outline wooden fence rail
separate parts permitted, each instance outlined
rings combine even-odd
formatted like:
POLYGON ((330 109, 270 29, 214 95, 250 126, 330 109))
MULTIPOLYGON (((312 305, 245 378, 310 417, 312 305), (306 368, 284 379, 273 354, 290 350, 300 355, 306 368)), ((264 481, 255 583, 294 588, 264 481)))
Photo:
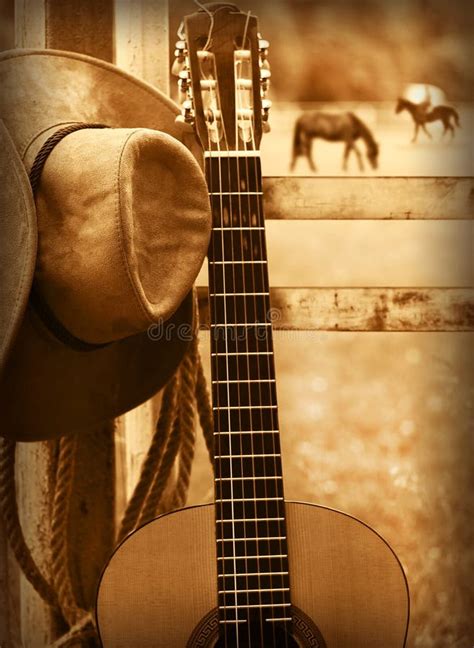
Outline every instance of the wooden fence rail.
MULTIPOLYGON (((428 331, 474 331, 474 289, 465 288, 274 288, 271 291, 271 307, 270 317, 276 330, 351 331, 367 332, 372 331, 396 332, 405 331, 417 332, 428 331)), ((198 292, 199 298, 201 330, 209 327, 207 288, 200 288, 198 292)))
POLYGON ((382 220, 387 219, 413 220, 472 219, 474 214, 474 178, 470 177, 267 177, 263 182, 265 213, 267 218, 276 219, 382 220))

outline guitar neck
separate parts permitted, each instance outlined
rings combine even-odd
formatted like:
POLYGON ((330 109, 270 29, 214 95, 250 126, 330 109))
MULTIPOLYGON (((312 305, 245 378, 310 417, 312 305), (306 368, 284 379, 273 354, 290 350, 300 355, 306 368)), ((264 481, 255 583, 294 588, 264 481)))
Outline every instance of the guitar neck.
POLYGON ((220 608, 225 610, 228 619, 230 609, 240 608, 239 601, 248 601, 243 606, 268 608, 267 617, 284 619, 289 606, 288 564, 272 332, 260 162, 257 151, 244 154, 206 155, 206 172, 212 208, 213 226, 208 255, 211 340, 211 363, 214 424, 216 519, 220 608), (243 595, 237 598, 236 590, 243 595))

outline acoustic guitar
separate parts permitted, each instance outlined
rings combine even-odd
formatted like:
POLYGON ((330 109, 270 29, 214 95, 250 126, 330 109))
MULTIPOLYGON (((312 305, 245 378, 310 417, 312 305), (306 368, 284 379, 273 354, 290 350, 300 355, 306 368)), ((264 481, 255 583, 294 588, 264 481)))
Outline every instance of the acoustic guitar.
POLYGON ((409 612, 408 586, 399 560, 385 540, 367 525, 347 514, 321 506, 284 501, 273 350, 259 148, 270 105, 264 96, 268 83, 267 42, 260 39, 256 18, 228 4, 216 3, 185 18, 186 41, 177 45, 181 90, 187 94, 183 119, 194 124, 204 150, 206 174, 213 214, 213 230, 208 254, 212 391, 214 427, 215 504, 185 508, 159 517, 130 535, 114 553, 101 579, 97 602, 97 621, 104 648, 193 648, 202 647, 243 648, 402 648, 406 641, 409 612))

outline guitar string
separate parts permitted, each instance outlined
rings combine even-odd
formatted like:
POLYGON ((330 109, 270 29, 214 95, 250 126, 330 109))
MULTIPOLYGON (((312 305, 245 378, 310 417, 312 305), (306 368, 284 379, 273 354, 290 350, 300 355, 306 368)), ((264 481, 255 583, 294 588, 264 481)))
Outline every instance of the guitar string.
MULTIPOLYGON (((273 517, 270 513, 269 509, 268 488, 267 461, 267 457, 263 457, 262 466, 265 500, 266 538, 271 538, 271 530, 268 518, 273 517)), ((262 377, 260 359, 257 364, 258 382, 258 388, 260 407, 260 429, 264 430, 268 428, 263 412, 262 385, 261 381, 262 377)), ((258 166, 258 157, 256 155, 253 161, 256 189, 258 192, 260 176, 258 166)), ((259 200, 260 196, 256 195, 256 225, 264 228, 264 223, 261 219, 259 208, 259 200)), ((260 264, 261 270, 260 281, 263 293, 269 284, 265 285, 265 264, 260 264)), ((273 615, 274 605, 272 579, 270 576, 270 600, 271 606, 269 609, 273 615)), ((264 230, 258 230, 259 248, 263 253, 264 234, 264 230)), ((261 342, 258 323, 255 328, 256 348, 260 350, 260 342, 261 342)), ((251 137, 253 149, 256 151, 255 135, 254 133, 253 124, 251 124, 251 137)), ((268 549, 268 556, 273 555, 271 544, 272 541, 268 540, 266 542, 268 549)), ((261 622, 261 626, 265 627, 265 616, 262 608, 260 612, 261 622)), ((265 352, 269 351, 266 327, 261 327, 265 329, 265 352)), ((253 289, 253 293, 257 292, 256 288, 255 273, 252 273, 253 289)), ((275 625, 271 624, 273 643, 275 646, 275 625)), ((257 299, 255 293, 253 296, 254 306, 257 314, 257 299)), ((274 443, 274 435, 272 432, 272 451, 275 452, 274 443)), ((253 221, 253 214, 250 208, 250 195, 248 199, 251 218, 253 221)), ((249 162, 246 156, 247 176, 248 174, 249 162)), ((273 558, 268 558, 269 566, 272 565, 273 558)), ((254 257, 253 244, 252 246, 252 260, 254 257)), ((272 423, 270 430, 275 429, 272 423)), ((257 316, 255 321, 259 322, 257 316)), ((271 373, 266 373, 270 377, 271 373)), ((269 567, 269 572, 273 570, 269 567)))
MULTIPOLYGON (((257 509, 257 499, 254 437, 252 409, 249 409, 250 450, 252 466, 252 474, 251 491, 253 495, 253 501, 254 518, 258 520, 257 509)), ((240 159, 237 154, 236 160, 237 174, 237 186, 239 206, 239 214, 241 257, 242 262, 246 259, 244 244, 242 202, 242 188, 240 172, 240 159)), ((242 96, 238 88, 239 64, 236 60, 234 67, 235 73, 235 95, 237 99, 237 108, 235 124, 235 134, 236 150, 238 150, 239 142, 238 111, 243 109, 242 96)), ((255 545, 256 549, 255 553, 258 567, 256 571, 259 606, 262 611, 262 599, 260 571, 260 555, 258 522, 253 523, 255 527, 255 533, 251 535, 256 538, 255 545)), ((252 391, 251 382, 252 374, 250 365, 248 327, 245 327, 245 342, 247 373, 248 404, 252 406, 252 391)), ((248 324, 247 303, 247 285, 244 265, 241 265, 244 320, 248 324)), ((247 216, 248 220, 248 248, 251 252, 251 258, 253 262, 253 242, 250 204, 248 204, 247 216)), ((245 188, 247 192, 247 203, 250 199, 248 166, 246 166, 245 188)), ((249 647, 252 643, 250 620, 251 612, 249 607, 247 613, 249 632, 249 647)), ((264 640, 262 619, 260 614, 260 622, 259 633, 262 646, 264 640)), ((248 578, 246 576, 247 604, 249 604, 249 587, 248 578)), ((247 522, 243 521, 244 537, 247 538, 247 522)), ((244 46, 244 40, 247 29, 250 11, 246 22, 242 46, 244 46)), ((243 500, 245 485, 242 480, 242 488, 243 500)), ((247 556, 247 542, 245 541, 244 551, 247 556)), ((238 382, 239 400, 241 386, 238 382)), ((256 308, 253 315, 256 320, 256 308)), ((233 242, 233 231, 231 235, 233 242)), ((244 520, 247 515, 243 515, 244 520)), ((247 502, 243 504, 244 508, 247 502)), ((234 290, 236 287, 234 282, 234 290)), ((261 430, 265 429, 261 426, 261 430)))
MULTIPOLYGON (((258 264, 261 268, 261 289, 257 290, 255 278, 256 271, 251 272, 252 294, 254 312, 255 332, 254 330, 256 350, 260 350, 260 344, 258 308, 258 301, 256 293, 261 291, 265 293, 265 273, 264 264, 258 264)), ((270 525, 268 520, 271 516, 269 512, 267 458, 262 456, 263 487, 265 506, 266 530, 266 537, 271 538, 270 525)), ((254 131, 254 125, 251 118, 249 122, 252 147, 247 147, 247 141, 244 141, 244 147, 246 151, 251 150, 255 151, 254 160, 254 171, 253 175, 255 184, 255 191, 259 190, 260 175, 258 168, 258 161, 259 157, 256 145, 254 131)), ((266 430, 267 426, 263 417, 262 378, 260 363, 260 356, 256 356, 257 359, 256 366, 258 394, 258 399, 260 407, 259 415, 260 421, 260 430, 266 430)), ((252 208, 252 201, 248 192, 247 197, 249 224, 252 228, 254 219, 254 211, 252 208)), ((264 223, 259 219, 259 204, 260 196, 256 192, 255 199, 257 205, 256 216, 257 220, 255 224, 256 227, 264 227, 264 223)), ((265 625, 265 621, 262 604, 262 598, 260 593, 260 603, 261 607, 259 612, 261 633, 263 634, 265 625)), ((251 260, 255 262, 253 229, 250 229, 250 250, 251 260)), ((247 190, 250 190, 249 181, 249 165, 248 156, 245 156, 245 161, 247 180, 247 190)), ((258 234, 259 245, 258 246, 260 253, 264 252, 262 245, 262 238, 263 230, 256 230, 258 234)), ((271 606, 270 610, 273 610, 274 602, 270 576, 270 596, 271 606)), ((266 455, 266 448, 264 444, 265 435, 262 435, 262 454, 266 455)), ((268 555, 272 555, 271 541, 267 539, 268 555)), ((272 627, 273 642, 275 645, 275 629, 273 624, 272 627)), ((254 454, 254 435, 252 435, 252 454, 254 454)), ((254 493, 256 493, 256 484, 254 479, 254 493)), ((269 565, 271 565, 272 558, 268 558, 269 565)), ((260 559, 258 572, 261 572, 260 559)), ((257 505, 255 502, 255 511, 257 511, 257 505)), ((261 589, 261 579, 258 587, 261 589)), ((268 383, 271 391, 271 383, 268 383)), ((256 537, 260 537, 257 531, 256 537)), ((260 543, 257 540, 257 547, 260 543)), ((267 377, 270 378, 270 372, 267 377)), ((253 474, 255 477, 255 469, 253 474)))
MULTIPOLYGON (((251 194, 250 180, 248 157, 245 155, 245 163, 247 198, 247 208, 249 232, 249 249, 251 262, 255 261, 254 246, 253 214, 251 194)), ((261 645, 264 641, 264 627, 262 591, 260 550, 260 534, 258 521, 255 525, 256 549, 258 567, 257 574, 260 608, 259 612, 261 645)), ((255 330, 254 329, 255 345, 255 350, 259 350, 258 337, 258 303, 255 292, 261 292, 256 290, 255 271, 252 271, 250 284, 251 296, 253 303, 255 330)), ((255 502, 254 501, 255 519, 259 518, 257 507, 257 486, 255 478, 256 474, 254 455, 255 455, 255 433, 251 433, 252 472, 253 478, 252 486, 255 502)), ((263 490, 265 494, 265 517, 268 518, 268 497, 266 473, 266 457, 262 457, 263 471, 263 490)), ((262 431, 267 429, 263 419, 261 382, 257 382, 260 410, 260 423, 259 427, 262 431)), ((256 356, 256 379, 260 381, 260 356, 256 356)), ((246 294, 244 298, 245 308, 247 307, 247 278, 244 274, 245 290, 246 294)), ((258 174, 254 172, 255 189, 258 190, 258 174)), ((265 454, 264 440, 266 435, 262 434, 262 454, 265 454)), ((256 161, 258 153, 255 146, 255 141, 252 134, 253 145, 256 161)), ((249 385, 249 401, 252 401, 250 383, 249 385)), ((243 149, 248 150, 247 144, 245 140, 243 149)), ((258 222, 254 224, 257 228, 262 225, 258 222)), ((256 195, 254 199, 258 202, 260 196, 256 195)), ((270 597, 273 605, 273 595, 270 591, 270 597)), ((250 120, 250 128, 253 129, 253 124, 250 120)), ((253 418, 251 418, 252 424, 251 428, 253 431, 253 418)), ((266 287, 262 284, 262 291, 266 287)), ((249 350, 247 338, 247 351, 249 350)), ((272 555, 270 550, 267 555, 272 555)))
MULTIPOLYGON (((280 443, 277 451, 277 440, 280 436, 277 409, 270 408, 271 429, 273 430, 272 437, 273 475, 282 475, 281 450, 280 443)), ((266 247, 265 224, 263 206, 263 194, 257 197, 257 221, 264 229, 259 231, 260 249, 264 250, 264 255, 267 262, 265 267, 261 263, 261 279, 263 285, 266 274, 268 292, 270 288, 268 276, 268 255, 266 247), (260 207, 260 201, 262 201, 262 211, 260 207)), ((267 371, 268 377, 276 377, 274 362, 273 335, 273 327, 271 311, 269 309, 268 319, 270 319, 269 326, 265 326, 265 332, 267 371), (270 352, 270 340, 271 344, 271 356, 270 352)), ((283 556, 288 551, 283 551, 283 543, 287 549, 286 525, 277 519, 277 543, 279 547, 279 555, 283 556), (286 543, 281 541, 284 536, 286 543), (285 530, 282 534, 282 525, 285 530)), ((285 579, 284 573, 284 565, 288 563, 288 556, 285 561, 282 556, 280 559, 281 587, 285 588, 285 582, 289 582, 289 578, 285 579)), ((269 383, 270 403, 277 405, 276 381, 273 383, 269 383), (275 386, 272 394, 271 384, 275 386)), ((274 478, 274 488, 276 496, 283 495, 283 481, 274 478)), ((260 156, 255 158, 254 163, 255 176, 262 183, 261 168, 259 174, 258 167, 260 156)), ((281 506, 282 515, 275 516, 285 518, 285 505, 284 501, 276 506, 277 512, 281 506)), ((275 609, 273 597, 273 585, 271 589, 272 614, 275 618, 275 609)), ((252 123, 252 146, 256 151, 255 134, 252 123)), ((271 622, 273 637, 275 643, 276 624, 271 622)), ((285 648, 288 648, 288 635, 284 630, 285 648)), ((282 590, 282 601, 286 600, 284 588, 282 590)), ((269 295, 267 303, 270 309, 271 303, 269 295)), ((286 617, 285 613, 279 616, 286 617)), ((265 489, 267 484, 265 479, 265 489)), ((266 471, 266 462, 264 462, 265 467, 266 471)))
MULTIPOLYGON (((237 562, 235 558, 235 523, 233 487, 233 469, 231 458, 229 462, 232 533, 233 556, 234 592, 237 592, 237 562)), ((223 253, 224 243, 222 223, 223 205, 222 182, 222 160, 219 154, 218 161, 219 193, 219 222, 221 234, 221 247, 223 253)), ((218 400, 219 454, 220 474, 222 478, 222 448, 221 411, 218 400)), ((221 382, 219 375, 219 360, 220 356, 217 339, 213 339, 211 346, 215 344, 216 360, 216 368, 217 392, 219 395, 219 386, 221 382)), ((226 648, 228 644, 227 592, 224 597, 224 644, 226 648)), ((220 498, 220 517, 224 521, 223 482, 221 478, 219 486, 220 498)), ((214 103, 217 111, 221 107, 219 91, 216 77, 214 103)), ((226 592, 226 560, 221 560, 223 591, 226 592)), ((225 345, 226 374, 229 375, 228 354, 228 343, 226 334, 224 335, 225 345)), ((226 286, 225 265, 221 263, 222 271, 222 282, 224 296, 227 293, 226 286)), ((218 122, 216 117, 216 136, 217 150, 221 153, 218 122)), ((227 309, 226 296, 224 297, 224 330, 227 331, 227 309)), ((239 624, 235 623, 236 639, 239 644, 239 624)), ((229 431, 231 428, 231 410, 227 409, 229 431)), ((221 523, 221 539, 225 539, 224 522, 221 523)), ((221 123, 227 148, 227 138, 224 124, 221 118, 221 123)), ((215 326, 211 331, 211 337, 218 335, 218 330, 215 326)), ((225 543, 221 543, 222 556, 225 556, 225 543)), ((227 402, 229 402, 229 383, 227 383, 227 402)), ((237 607, 237 594, 234 594, 234 602, 237 607)), ((211 156, 209 163, 212 170, 213 161, 211 156)), ((209 151, 213 144, 209 141, 209 151)), ((238 613, 236 606, 235 618, 238 613)), ((211 139, 209 131, 209 140, 211 139)))
MULTIPOLYGON (((233 159, 230 155, 229 150, 230 149, 224 122, 222 120, 225 137, 226 147, 228 153, 227 158, 219 158, 227 161, 228 201, 228 215, 230 242, 229 246, 231 253, 232 282, 231 291, 234 308, 233 323, 237 325, 238 319, 237 314, 236 279, 236 251, 234 247, 233 227, 234 217, 234 212, 232 188, 232 178, 235 177, 235 172, 231 168, 233 159)), ((238 409, 237 411, 239 439, 240 471, 240 481, 243 515, 240 517, 245 518, 245 508, 246 504, 244 494, 244 479, 241 479, 245 476, 244 463, 244 454, 242 430, 242 418, 240 386, 240 375, 239 356, 236 356, 237 360, 236 365, 236 380, 238 409)), ((246 590, 246 595, 247 605, 249 604, 248 581, 248 569, 246 533, 246 525, 243 521, 243 539, 242 537, 246 590)), ((237 349, 239 342, 238 327, 233 325, 232 330, 226 328, 225 336, 235 337, 231 340, 237 349)), ((229 461, 233 464, 233 438, 231 434, 228 434, 228 439, 229 453, 230 457, 229 461)), ((251 632, 249 615, 251 609, 247 607, 247 634, 249 642, 249 646, 251 646, 251 632)), ((239 618, 240 611, 238 600, 240 587, 236 587, 235 599, 236 609, 236 618, 239 618)), ((237 120, 235 120, 235 129, 234 138, 237 143, 237 120)), ((229 250, 223 245, 223 261, 224 259, 224 254, 228 254, 229 250)), ((223 218, 222 227, 222 235, 224 235, 224 229, 225 223, 223 218)), ((242 214, 238 213, 236 218, 240 220, 242 214)), ((231 380, 229 372, 227 376, 227 381, 231 380)), ((227 405, 231 405, 230 396, 227 405)), ((223 296, 226 303, 227 303, 227 296, 223 296)), ((228 381, 229 388, 228 392, 230 395, 230 385, 228 381)), ((234 88, 234 96, 236 96, 235 87, 234 88)), ((234 420, 236 418, 234 409, 234 420)))

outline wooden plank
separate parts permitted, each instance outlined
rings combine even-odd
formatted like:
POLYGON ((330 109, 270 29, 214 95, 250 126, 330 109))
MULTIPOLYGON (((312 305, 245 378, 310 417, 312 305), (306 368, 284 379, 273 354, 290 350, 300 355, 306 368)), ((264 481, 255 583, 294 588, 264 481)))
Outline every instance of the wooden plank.
POLYGON ((46 15, 45 0, 15 0, 15 48, 35 48, 44 49, 46 45, 46 15))
MULTIPOLYGON (((169 53, 168 30, 169 14, 167 0, 115 0, 115 63, 127 72, 145 80, 158 88, 164 93, 169 94, 169 53)), ((140 475, 142 463, 150 444, 151 438, 154 431, 161 403, 161 393, 119 418, 117 422, 116 445, 116 460, 117 472, 116 489, 117 497, 116 520, 119 525, 127 502, 132 493, 140 475)), ((170 487, 176 474, 171 474, 170 487)))
MULTIPOLYGON (((49 461, 50 454, 47 443, 23 443, 17 445, 16 477, 19 514, 26 542, 40 570, 46 579, 50 580, 51 551, 50 484, 49 461)), ((39 648, 47 645, 55 638, 49 608, 45 605, 27 580, 21 574, 20 583, 20 618, 22 646, 26 648, 39 648)))
POLYGON ((57 49, 77 52, 112 62, 114 58, 114 41, 113 37, 114 5, 113 0, 65 0, 46 0, 46 48, 57 49))
MULTIPOLYGON (((98 577, 114 540, 114 463, 113 432, 111 427, 87 431, 79 439, 75 478, 73 486, 69 532, 69 561, 79 603, 88 607, 93 607, 98 577)), ((51 48, 75 51, 112 61, 114 49, 113 20, 113 0, 88 0, 78 3, 73 0, 16 0, 15 11, 16 46, 28 48, 51 48)), ((51 482, 49 478, 49 455, 47 444, 21 444, 18 455, 17 476, 20 515, 27 541, 39 566, 48 578, 51 561, 51 482)), ((19 617, 21 626, 21 645, 27 648, 43 648, 57 637, 59 630, 49 611, 27 581, 21 576, 19 609, 13 609, 13 616, 19 617)), ((10 633, 10 643, 15 637, 10 633)))
POLYGON ((363 219, 369 220, 398 219, 405 220, 470 219, 474 218, 474 178, 469 177, 268 177, 263 181, 266 218, 274 219, 323 219, 340 220, 363 219))
MULTIPOLYGON (((474 289, 466 288, 274 288, 271 292, 271 318, 276 330, 360 331, 370 332, 381 331, 392 332, 411 331, 474 331, 474 289)), ((209 325, 207 288, 199 288, 199 296, 201 328, 206 329, 209 325)))
POLYGON ((157 87, 169 95, 169 71, 168 14, 168 2, 161 0, 137 0, 133 2, 129 0, 115 0, 115 32, 116 54, 115 62, 119 67, 157 87))

